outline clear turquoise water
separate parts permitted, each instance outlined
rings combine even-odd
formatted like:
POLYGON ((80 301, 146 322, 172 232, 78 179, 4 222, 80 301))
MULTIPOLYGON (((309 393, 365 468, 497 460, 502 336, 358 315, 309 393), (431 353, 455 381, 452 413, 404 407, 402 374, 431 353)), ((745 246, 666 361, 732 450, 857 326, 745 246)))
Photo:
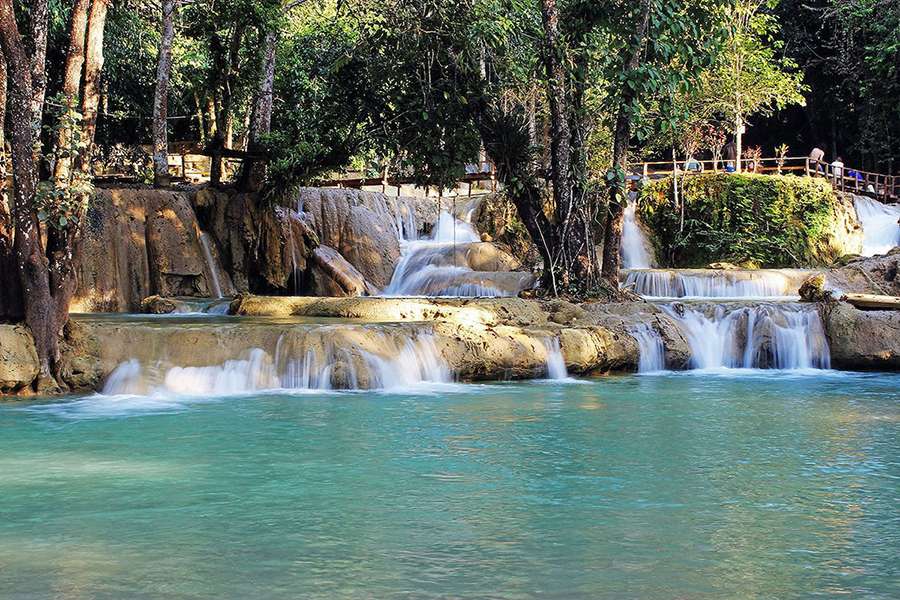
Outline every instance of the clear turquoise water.
POLYGON ((723 598, 900 598, 900 377, 885 375, 791 376, 767 373, 748 376, 679 375, 611 378, 586 384, 530 383, 446 388, 404 395, 371 393, 280 395, 175 401, 91 398, 60 403, 17 403, 0 407, 0 596, 4 598, 723 598))

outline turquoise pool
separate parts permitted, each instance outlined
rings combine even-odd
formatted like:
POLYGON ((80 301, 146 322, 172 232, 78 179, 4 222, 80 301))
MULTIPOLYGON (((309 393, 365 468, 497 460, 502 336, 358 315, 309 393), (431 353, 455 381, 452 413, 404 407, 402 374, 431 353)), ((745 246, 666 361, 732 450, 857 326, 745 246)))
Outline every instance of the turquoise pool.
POLYGON ((900 598, 900 377, 892 375, 749 373, 728 375, 690 374, 608 378, 589 382, 438 386, 404 393, 311 393, 180 399, 89 397, 56 402, 17 402, 0 407, 0 598, 23 598, 687 598, 900 598))

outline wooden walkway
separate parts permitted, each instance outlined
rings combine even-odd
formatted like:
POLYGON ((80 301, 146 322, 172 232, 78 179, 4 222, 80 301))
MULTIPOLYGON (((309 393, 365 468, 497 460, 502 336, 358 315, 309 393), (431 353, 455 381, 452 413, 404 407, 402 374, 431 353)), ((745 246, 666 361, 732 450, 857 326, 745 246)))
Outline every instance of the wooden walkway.
MULTIPOLYGON (((741 164, 743 173, 778 174, 788 174, 825 177, 830 181, 835 189, 873 197, 885 202, 900 202, 900 176, 873 173, 847 167, 835 167, 826 163, 815 163, 807 157, 787 157, 783 159, 765 158, 756 160, 750 159, 742 159, 741 164)), ((690 166, 699 165, 699 168, 689 169, 687 163, 666 161, 635 163, 629 167, 631 175, 651 179, 663 178, 674 174, 687 175, 703 172, 724 172, 725 161, 694 160, 690 166)))

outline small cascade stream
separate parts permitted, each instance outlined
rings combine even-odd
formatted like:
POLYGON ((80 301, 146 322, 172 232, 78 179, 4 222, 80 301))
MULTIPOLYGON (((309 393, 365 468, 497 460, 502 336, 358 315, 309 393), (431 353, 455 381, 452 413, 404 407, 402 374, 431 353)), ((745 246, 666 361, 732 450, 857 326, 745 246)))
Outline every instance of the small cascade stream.
POLYGON ((696 369, 738 368, 753 369, 830 369, 830 356, 828 342, 816 306, 797 303, 768 303, 745 305, 721 304, 674 304, 661 304, 662 309, 677 322, 692 351, 691 366, 696 369))
MULTIPOLYGON (((108 377, 102 391, 103 395, 132 395, 151 396, 180 395, 196 396, 240 394, 267 390, 400 389, 423 383, 447 383, 453 380, 452 373, 438 350, 433 337, 429 333, 397 339, 376 333, 374 342, 363 345, 350 342, 321 344, 320 338, 311 339, 280 336, 273 354, 259 347, 246 349, 236 358, 205 366, 181 366, 171 364, 163 358, 147 362, 131 359, 120 364, 108 377)), ((349 332, 348 339, 354 339, 353 332, 349 332)), ((371 342, 373 333, 367 333, 371 342)))
POLYGON ((223 291, 219 275, 219 270, 218 266, 214 260, 211 248, 209 236, 206 232, 201 231, 199 237, 209 273, 211 278, 212 289, 211 291, 215 294, 214 298, 223 298, 223 291))
MULTIPOLYGON (((532 278, 530 273, 496 271, 475 271, 468 264, 467 256, 469 245, 481 242, 480 236, 469 221, 458 218, 446 211, 441 211, 430 238, 417 240, 401 237, 402 255, 389 284, 383 291, 383 295, 392 296, 502 297, 513 296, 530 285, 532 278)), ((398 222, 398 231, 407 231, 407 227, 398 222)))
POLYGON ((863 196, 856 196, 854 203, 858 218, 863 230, 863 246, 862 255, 869 256, 886 253, 896 246, 900 245, 900 206, 884 204, 876 200, 863 196))
POLYGON ((558 338, 554 337, 545 339, 547 358, 547 378, 554 380, 563 380, 569 377, 563 354, 562 353, 560 343, 558 338))
POLYGON ((797 297, 800 285, 812 271, 796 269, 722 270, 706 269, 644 269, 627 271, 622 286, 645 298, 726 298, 755 299, 797 297))
POLYGON ((658 372, 665 370, 665 350, 662 338, 659 333, 653 327, 646 323, 640 323, 632 328, 629 332, 638 344, 639 350, 639 356, 638 373, 644 373, 658 372))
POLYGON ((627 269, 646 269, 652 266, 651 246, 639 224, 636 212, 637 208, 637 201, 633 194, 629 194, 629 198, 625 209, 620 251, 622 260, 622 268, 627 269))

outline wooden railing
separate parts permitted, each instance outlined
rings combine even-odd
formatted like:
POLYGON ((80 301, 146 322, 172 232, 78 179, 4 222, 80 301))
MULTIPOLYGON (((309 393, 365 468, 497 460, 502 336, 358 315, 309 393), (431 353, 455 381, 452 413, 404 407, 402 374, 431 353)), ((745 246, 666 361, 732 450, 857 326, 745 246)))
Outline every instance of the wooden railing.
MULTIPOLYGON (((884 201, 900 201, 900 176, 873 173, 847 167, 835 167, 827 163, 817 163, 806 157, 786 157, 781 159, 777 158, 741 159, 741 171, 747 173, 778 174, 790 174, 825 177, 832 183, 835 189, 873 196, 884 201)), ((631 174, 650 179, 666 177, 674 174, 689 175, 701 172, 734 172, 734 161, 692 160, 675 162, 671 161, 661 161, 637 163, 629 167, 631 174)))
MULTIPOLYGON (((318 186, 360 189, 364 187, 381 186, 383 194, 387 192, 388 188, 397 187, 397 196, 401 195, 401 186, 415 184, 414 178, 410 176, 395 175, 389 176, 366 177, 361 176, 346 176, 318 182, 318 186)), ((484 163, 479 170, 477 165, 458 180, 457 184, 468 184, 468 196, 472 195, 474 183, 489 182, 487 188, 494 192, 497 187, 496 172, 492 164, 484 163)), ((426 187, 426 194, 429 189, 426 187)))

